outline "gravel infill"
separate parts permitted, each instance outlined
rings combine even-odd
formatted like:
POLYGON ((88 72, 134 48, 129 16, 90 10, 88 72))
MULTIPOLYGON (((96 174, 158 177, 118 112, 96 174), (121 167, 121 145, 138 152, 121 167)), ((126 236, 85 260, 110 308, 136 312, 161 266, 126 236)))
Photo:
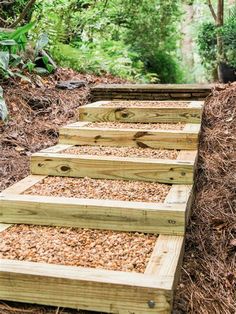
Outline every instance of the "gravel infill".
POLYGON ((170 189, 171 185, 161 184, 154 182, 133 181, 115 180, 105 180, 86 178, 53 177, 46 177, 46 178, 23 193, 25 194, 49 196, 70 197, 103 199, 144 202, 163 202, 170 189))
POLYGON ((133 107, 154 107, 158 108, 167 107, 167 106, 171 108, 186 108, 191 103, 188 101, 183 101, 179 102, 175 101, 171 102, 165 101, 113 101, 115 102, 110 102, 108 103, 103 105, 102 107, 116 107, 120 108, 133 107))
POLYGON ((144 272, 152 252, 158 235, 152 235, 140 233, 131 233, 85 229, 34 226, 22 225, 16 225, 0 233, 0 258, 7 259, 21 260, 76 266, 98 268, 131 272, 144 272))
POLYGON ((178 151, 176 150, 161 150, 155 149, 145 148, 119 147, 113 147, 93 146, 75 146, 72 148, 70 148, 61 152, 62 153, 81 155, 85 154, 99 156, 105 156, 126 157, 130 157, 147 158, 166 159, 170 159, 174 160, 176 159, 178 155, 178 151))
POLYGON ((175 124, 159 123, 130 123, 108 122, 92 122, 94 123, 90 123, 85 127, 98 128, 105 128, 122 129, 126 128, 131 129, 136 129, 155 130, 183 130, 186 124, 180 123, 175 124))

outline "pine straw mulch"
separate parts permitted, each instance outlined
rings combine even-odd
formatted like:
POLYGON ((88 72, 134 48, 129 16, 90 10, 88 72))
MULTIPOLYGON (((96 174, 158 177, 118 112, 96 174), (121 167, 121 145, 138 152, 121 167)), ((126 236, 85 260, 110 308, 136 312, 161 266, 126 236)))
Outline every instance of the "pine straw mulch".
POLYGON ((185 313, 224 314, 236 313, 236 190, 236 83, 222 90, 215 90, 212 95, 206 100, 200 142, 198 167, 196 177, 196 195, 191 220, 187 232, 186 246, 181 281, 179 285, 175 302, 175 314, 185 313))
POLYGON ((1 84, 4 90, 4 95, 10 114, 10 121, 6 127, 0 126, 0 191, 23 178, 29 173, 29 156, 33 153, 41 149, 57 144, 59 126, 75 121, 75 111, 79 106, 87 103, 89 99, 91 85, 101 83, 120 83, 125 81, 109 76, 98 77, 93 75, 85 75, 79 74, 72 70, 64 69, 59 69, 53 74, 44 78, 37 76, 31 76, 32 83, 25 83, 17 81, 12 81, 5 84, 1 84), (57 81, 72 80, 70 79, 83 80, 87 82, 87 86, 78 89, 70 90, 63 90, 55 87, 57 81))
MULTIPOLYGON (((196 314, 228 314, 235 313, 236 305, 236 170, 236 85, 232 85, 220 90, 215 90, 212 96, 208 97, 203 116, 203 124, 200 143, 198 169, 196 176, 196 196, 193 208, 193 212, 186 236, 186 250, 180 283, 178 287, 175 302, 175 314, 191 313, 196 314)), ((9 303, 1 303, 0 308, 0 314, 11 314, 15 313, 28 314, 68 314, 87 313, 82 311, 28 305, 9 303)))

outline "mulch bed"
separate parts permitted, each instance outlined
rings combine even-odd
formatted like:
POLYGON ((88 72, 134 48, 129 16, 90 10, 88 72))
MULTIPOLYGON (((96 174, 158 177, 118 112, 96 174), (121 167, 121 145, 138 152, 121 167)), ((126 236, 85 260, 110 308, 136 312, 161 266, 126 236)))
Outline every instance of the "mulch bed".
MULTIPOLYGON (((236 307, 236 182, 236 161, 235 157, 236 147, 236 83, 221 89, 216 89, 207 100, 203 115, 203 124, 200 141, 198 167, 196 177, 196 195, 191 220, 188 227, 186 237, 186 250, 180 283, 178 287, 174 305, 174 314, 190 313, 195 314, 234 314, 236 307)), ((17 124, 23 119, 29 119, 26 114, 29 110, 21 106, 11 123, 16 123, 8 128, 8 132, 4 135, 3 140, 9 134, 10 141, 3 141, 4 147, 1 156, 1 163, 5 165, 2 172, 5 176, 1 183, 2 188, 20 179, 28 173, 28 159, 27 152, 39 150, 56 142, 57 136, 40 136, 38 128, 43 121, 53 126, 53 130, 57 129, 56 119, 60 119, 59 123, 65 124, 69 120, 74 120, 73 116, 55 113, 58 108, 52 105, 52 114, 42 114, 37 125, 28 125, 28 134, 24 130, 28 123, 24 122, 19 130, 17 124), (23 155, 15 149, 22 146, 22 141, 29 144, 26 151, 23 155), (18 135, 14 143, 14 138, 10 134, 16 129, 19 133, 21 129, 24 135, 22 140, 18 135)), ((80 314, 89 312, 75 310, 5 302, 1 302, 0 307, 0 314, 11 314, 15 313, 26 314, 80 314)), ((62 108, 70 108, 70 101, 62 108)), ((30 121, 35 122, 37 118, 32 118, 30 113, 30 121)), ((9 97, 13 89, 9 89, 9 97)), ((45 131, 51 128, 45 127, 45 131)))
POLYGON ((196 177, 196 195, 191 218, 186 235, 186 245, 182 275, 175 301, 175 314, 189 313, 200 314, 226 314, 235 313, 236 307, 236 83, 224 89, 215 90, 212 95, 207 98, 203 115, 202 128, 200 140, 198 167, 196 177))
POLYGON ((32 76, 31 83, 25 83, 13 80, 1 85, 4 90, 4 95, 10 114, 10 120, 7 126, 0 126, 0 175, 1 179, 0 186, 0 191, 29 174, 29 156, 33 153, 42 149, 56 144, 58 139, 58 131, 60 126, 76 121, 75 114, 78 107, 89 102, 90 88, 91 85, 101 83, 121 83, 125 81, 109 76, 98 77, 93 75, 82 75, 72 70, 62 69, 58 69, 56 73, 44 78, 37 76, 32 76), (78 89, 70 90, 58 89, 55 86, 58 81, 64 81, 70 79, 83 80, 87 82, 87 86, 78 89))

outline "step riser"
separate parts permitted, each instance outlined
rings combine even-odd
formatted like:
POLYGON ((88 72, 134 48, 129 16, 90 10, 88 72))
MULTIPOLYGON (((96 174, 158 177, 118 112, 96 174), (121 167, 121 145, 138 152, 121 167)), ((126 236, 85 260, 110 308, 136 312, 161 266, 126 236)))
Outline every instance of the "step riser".
POLYGON ((31 159, 31 173, 37 175, 63 176, 70 177, 88 177, 98 179, 129 180, 164 183, 171 184, 193 184, 193 172, 194 164, 191 162, 165 160, 158 162, 153 159, 153 163, 149 158, 145 161, 130 158, 128 161, 124 158, 112 158, 96 156, 77 156, 62 154, 55 154, 39 153, 33 155, 31 159))

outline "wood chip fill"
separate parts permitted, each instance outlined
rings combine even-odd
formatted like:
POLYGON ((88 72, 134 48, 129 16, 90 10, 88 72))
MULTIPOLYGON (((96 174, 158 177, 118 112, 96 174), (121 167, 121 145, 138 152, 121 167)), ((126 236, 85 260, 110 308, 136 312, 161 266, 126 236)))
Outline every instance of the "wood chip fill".
POLYGON ((143 129, 148 131, 153 130, 177 130, 175 131, 183 130, 186 124, 182 123, 171 124, 169 123, 140 123, 112 122, 92 122, 85 126, 85 127, 96 128, 104 128, 123 129, 143 129))
POLYGON ((50 196, 67 197, 72 197, 94 199, 105 199, 126 201, 149 202, 163 202, 165 199, 170 189, 171 185, 161 184, 154 182, 133 181, 115 180, 110 180, 92 179, 87 177, 83 178, 57 177, 47 177, 23 193, 25 194, 50 196))
POLYGON ((139 107, 150 107, 161 108, 165 107, 174 108, 186 108, 192 102, 186 101, 141 101, 113 101, 106 104, 102 105, 102 107, 115 107, 120 108, 139 107))
POLYGON ((141 233, 131 233, 85 229, 54 227, 46 227, 30 225, 16 225, 0 233, 0 258, 5 259, 21 260, 76 266, 98 268, 131 272, 137 272, 144 273, 157 239, 157 235, 148 235, 141 233))
POLYGON ((180 153, 176 150, 166 150, 146 148, 120 147, 116 147, 94 146, 89 146, 83 145, 85 146, 74 146, 70 148, 60 152, 61 153, 73 154, 78 155, 83 155, 108 156, 122 157, 143 158, 168 159, 174 160, 177 159, 178 153, 180 153))

